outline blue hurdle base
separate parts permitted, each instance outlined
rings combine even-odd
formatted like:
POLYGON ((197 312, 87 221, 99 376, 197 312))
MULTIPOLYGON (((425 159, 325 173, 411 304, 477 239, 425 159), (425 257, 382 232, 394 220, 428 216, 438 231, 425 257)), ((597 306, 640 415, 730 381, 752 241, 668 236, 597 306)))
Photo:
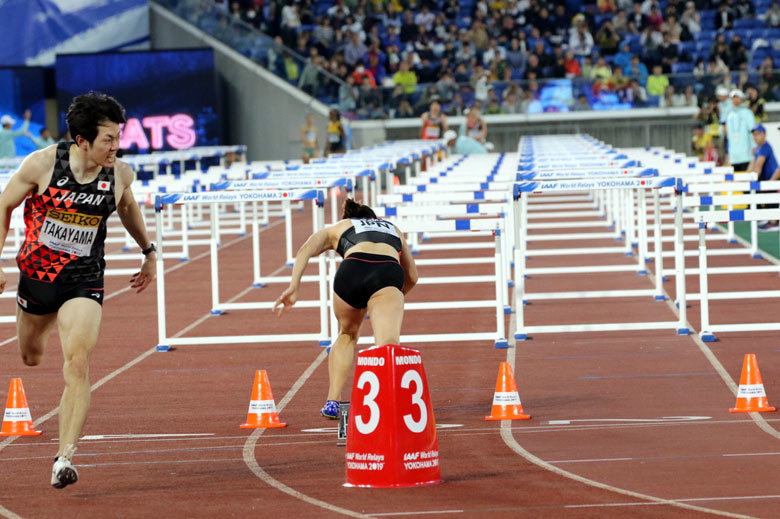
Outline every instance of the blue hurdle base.
POLYGON ((663 282, 667 282, 668 281, 668 277, 666 276, 662 276, 662 280, 663 282))
POLYGON ((632 251, 627 251, 623 254, 628 257, 632 257, 634 256, 634 252, 632 251))
POLYGON ((666 297, 662 295, 656 295, 655 297, 654 295, 654 300, 657 301, 665 301, 666 299, 666 297))
POLYGON ((156 351, 161 352, 167 352, 170 350, 170 346, 166 345, 158 344, 156 347, 156 351))
POLYGON ((699 335, 700 339, 704 342, 714 342, 716 341, 716 337, 710 332, 703 331, 699 333, 699 335))
POLYGON ((321 347, 327 347, 329 352, 330 348, 330 346, 332 342, 332 341, 328 339, 329 340, 320 340, 317 344, 321 347))
POLYGON ((527 334, 520 333, 516 333, 514 336, 515 340, 524 341, 528 339, 528 338, 527 334))
POLYGON ((687 328, 678 328, 677 330, 677 334, 682 336, 683 335, 688 335, 690 334, 690 330, 687 328))
POLYGON ((131 249, 131 247, 127 246, 123 246, 121 250, 124 252, 129 252, 131 249))
POLYGON ((645 263, 652 263, 654 261, 653 258, 647 257, 644 259, 645 263))
POLYGON ((512 312, 512 310, 510 306, 504 306, 504 314, 511 314, 512 312))
POLYGON ((240 237, 245 237, 246 235, 246 233, 242 233, 244 232, 240 233, 237 235, 240 237))
POLYGON ((411 253, 413 255, 417 255, 419 254, 419 250, 412 250, 411 253))
POLYGON ((423 242, 427 242, 431 239, 428 237, 422 237, 421 240, 423 242))
POLYGON ((253 287, 260 288, 265 286, 265 284, 261 282, 257 282, 252 284, 253 287))
POLYGON ((189 257, 180 257, 179 260, 181 262, 185 262, 189 261, 189 257))
POLYGON ((735 239, 731 239, 729 240, 728 241, 729 244, 735 244, 739 242, 735 239))
POLYGON ((285 267, 293 267, 294 263, 292 262, 286 262, 285 265, 285 267))
POLYGON ((510 281, 507 282, 508 287, 514 287, 514 282, 510 280, 510 281))
POLYGON ((758 253, 754 253, 753 255, 752 253, 752 258, 755 259, 763 259, 763 257, 762 255, 758 253))
POLYGON ((220 310, 216 309, 212 309, 210 312, 211 315, 221 315, 224 313, 220 310))
POLYGON ((640 270, 636 272, 638 273, 636 274, 641 275, 647 275, 648 273, 648 271, 646 270, 640 270))
POLYGON ((494 345, 496 349, 507 349, 509 346, 508 341, 504 339, 500 339, 500 340, 495 341, 494 345))

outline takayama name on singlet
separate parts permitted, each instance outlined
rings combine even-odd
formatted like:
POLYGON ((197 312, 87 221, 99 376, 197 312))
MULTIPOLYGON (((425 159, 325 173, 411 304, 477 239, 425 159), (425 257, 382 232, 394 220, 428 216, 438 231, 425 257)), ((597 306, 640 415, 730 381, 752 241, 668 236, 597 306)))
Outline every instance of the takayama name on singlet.
POLYGON ((95 240, 102 216, 85 214, 74 212, 65 212, 52 209, 48 209, 40 234, 39 241, 52 249, 82 257, 89 255, 95 240))

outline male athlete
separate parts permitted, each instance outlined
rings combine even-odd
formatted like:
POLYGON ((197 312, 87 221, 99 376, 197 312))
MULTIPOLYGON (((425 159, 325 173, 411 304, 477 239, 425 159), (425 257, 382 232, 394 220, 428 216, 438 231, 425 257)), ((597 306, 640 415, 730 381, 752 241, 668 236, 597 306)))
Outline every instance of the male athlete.
MULTIPOLYGON (((0 252, 7 236, 12 211, 24 201, 25 240, 17 257, 20 275, 17 297, 17 333, 23 362, 29 366, 39 365, 55 323, 58 328, 63 351, 65 388, 59 406, 59 449, 53 465, 51 483, 54 488, 63 488, 78 481, 78 472, 71 462, 90 402, 89 359, 97 340, 102 314, 106 219, 116 210, 123 225, 141 248, 145 257, 142 267, 130 280, 131 286, 139 292, 146 288, 155 277, 155 248, 148 238, 141 214, 130 187, 134 174, 130 167, 116 159, 120 135, 120 124, 125 122, 124 109, 111 97, 91 92, 74 98, 66 117, 68 129, 75 142, 62 142, 34 152, 25 159, 0 196, 0 252)), ((6 277, 0 268, 0 293, 5 289, 6 277)))

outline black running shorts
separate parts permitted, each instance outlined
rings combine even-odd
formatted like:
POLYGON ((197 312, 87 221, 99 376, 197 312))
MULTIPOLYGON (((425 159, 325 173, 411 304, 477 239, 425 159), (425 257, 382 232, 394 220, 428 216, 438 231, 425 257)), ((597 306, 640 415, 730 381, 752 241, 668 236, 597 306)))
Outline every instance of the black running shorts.
POLYGON ((74 298, 83 297, 97 302, 102 306, 104 291, 104 285, 103 280, 91 281, 73 284, 66 284, 58 282, 43 282, 20 276, 17 294, 17 304, 24 311, 31 314, 42 315, 56 313, 65 302, 74 298))
POLYGON ((376 292, 386 287, 395 287, 402 291, 405 278, 404 271, 398 261, 389 256, 356 252, 351 254, 344 259, 336 273, 334 281, 334 292, 353 308, 360 309, 366 308, 369 298, 376 292))

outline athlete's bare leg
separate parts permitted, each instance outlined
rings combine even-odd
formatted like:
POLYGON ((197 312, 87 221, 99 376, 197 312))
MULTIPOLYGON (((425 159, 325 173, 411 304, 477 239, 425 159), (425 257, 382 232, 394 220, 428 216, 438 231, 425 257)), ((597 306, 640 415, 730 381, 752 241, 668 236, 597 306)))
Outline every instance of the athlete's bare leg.
POLYGON ((329 382, 328 400, 340 401, 343 386, 347 379, 351 370, 355 347, 359 336, 359 331, 366 314, 366 309, 355 309, 334 293, 334 312, 339 324, 339 335, 331 348, 328 360, 329 382))
POLYGON ((17 305, 16 314, 16 319, 17 335, 22 359, 25 365, 30 366, 35 366, 39 364, 48 344, 52 329, 56 321, 57 313, 42 315, 32 314, 25 312, 17 305))
POLYGON ((90 402, 89 361, 90 355, 96 344, 102 315, 102 306, 91 299, 83 298, 76 298, 66 301, 61 307, 57 315, 57 322, 62 345, 64 361, 63 370, 65 389, 62 396, 59 411, 59 449, 57 455, 71 456, 83 428, 90 402))
POLYGON ((386 287, 372 294, 369 300, 367 308, 373 331, 376 345, 385 345, 387 344, 400 345, 400 335, 404 309, 404 296, 401 291, 394 287, 386 287))

